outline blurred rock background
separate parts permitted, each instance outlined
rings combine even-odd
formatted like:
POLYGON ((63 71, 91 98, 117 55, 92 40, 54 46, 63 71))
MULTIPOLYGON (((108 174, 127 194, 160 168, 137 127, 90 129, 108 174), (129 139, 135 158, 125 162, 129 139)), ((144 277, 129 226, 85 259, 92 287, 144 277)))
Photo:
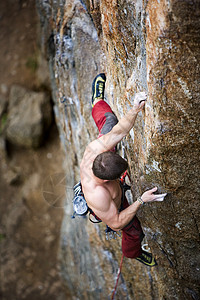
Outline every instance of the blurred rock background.
MULTIPOLYGON (((7 0, 0 2, 0 43, 1 47, 0 64, 0 190, 0 294, 0 299, 12 300, 17 299, 66 299, 67 294, 62 284, 59 273, 58 255, 61 223, 63 216, 62 200, 63 186, 57 188, 56 195, 60 197, 55 206, 43 193, 44 189, 48 184, 47 191, 52 191, 51 176, 56 179, 64 174, 62 168, 63 153, 61 149, 59 136, 53 113, 51 91, 47 61, 42 58, 39 35, 39 21, 34 0, 20 1, 7 0)), ((55 185, 58 183, 54 180, 55 185)))
POLYGON ((147 300, 162 299, 199 299, 200 266, 199 245, 199 115, 199 49, 200 41, 199 30, 200 2, 196 1, 153 1, 58 0, 16 1, 9 0, 1 4, 1 81, 1 103, 0 107, 1 121, 1 182, 1 291, 3 299, 110 299, 115 282, 121 256, 121 239, 107 241, 104 233, 105 225, 95 225, 82 218, 71 219, 72 211, 72 187, 79 179, 79 165, 86 145, 96 137, 97 132, 91 116, 91 85, 94 77, 101 71, 107 74, 106 98, 119 118, 132 106, 135 93, 142 90, 148 91, 148 101, 144 111, 139 114, 134 128, 124 140, 125 154, 129 163, 132 182, 132 201, 146 190, 156 185, 159 191, 169 193, 163 203, 154 203, 144 206, 138 213, 146 235, 145 239, 158 262, 158 266, 151 269, 133 260, 125 259, 115 299, 143 299, 147 300))

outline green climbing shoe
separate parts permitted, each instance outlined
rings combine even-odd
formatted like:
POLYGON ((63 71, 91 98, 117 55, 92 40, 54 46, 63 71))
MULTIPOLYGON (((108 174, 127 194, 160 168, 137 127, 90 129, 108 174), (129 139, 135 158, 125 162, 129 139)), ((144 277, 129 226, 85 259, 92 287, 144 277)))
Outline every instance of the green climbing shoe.
POLYGON ((102 74, 97 75, 94 80, 92 86, 92 105, 93 107, 93 103, 95 99, 104 99, 104 93, 105 87, 106 77, 104 73, 100 73, 102 74))
POLYGON ((142 252, 140 256, 136 258, 135 259, 144 264, 151 267, 156 266, 157 264, 156 260, 153 258, 152 254, 146 251, 142 250, 142 252))

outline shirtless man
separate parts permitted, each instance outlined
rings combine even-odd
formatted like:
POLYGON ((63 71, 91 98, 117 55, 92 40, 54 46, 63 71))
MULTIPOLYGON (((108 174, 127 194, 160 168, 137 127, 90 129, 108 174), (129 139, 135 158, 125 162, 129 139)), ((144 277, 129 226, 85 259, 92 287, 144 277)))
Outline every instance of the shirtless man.
POLYGON ((127 114, 118 121, 108 104, 104 100, 104 93, 106 77, 102 72, 94 79, 92 91, 93 92, 92 103, 93 109, 92 114, 100 133, 99 137, 88 145, 84 153, 80 168, 82 189, 88 205, 95 215, 115 231, 122 230, 122 250, 125 256, 130 258, 134 258, 150 266, 157 265, 151 254, 141 249, 141 242, 144 235, 141 228, 140 223, 136 216, 137 211, 143 203, 157 201, 163 201, 166 194, 155 195, 157 187, 143 193, 133 204, 129 205, 126 198, 122 208, 122 190, 119 179, 122 174, 127 170, 128 164, 122 157, 115 153, 115 147, 129 132, 134 125, 138 113, 144 108, 147 95, 143 92, 136 94, 133 107, 127 114))

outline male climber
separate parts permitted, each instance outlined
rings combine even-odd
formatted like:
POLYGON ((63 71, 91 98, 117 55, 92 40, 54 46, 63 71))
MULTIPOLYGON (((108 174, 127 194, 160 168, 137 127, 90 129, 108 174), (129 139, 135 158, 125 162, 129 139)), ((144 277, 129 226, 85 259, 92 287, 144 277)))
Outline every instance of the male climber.
POLYGON ((104 94, 106 78, 105 74, 101 73, 94 79, 92 87, 92 115, 99 131, 99 135, 97 139, 93 141, 86 147, 80 167, 82 189, 89 208, 95 213, 95 215, 115 231, 122 230, 122 251, 125 257, 134 258, 143 263, 149 266, 155 266, 156 262, 151 253, 145 251, 141 249, 141 242, 144 236, 140 223, 136 216, 137 211, 143 203, 157 201, 163 201, 166 194, 153 194, 157 189, 156 187, 142 194, 133 204, 129 205, 125 197, 122 202, 122 190, 119 179, 123 173, 127 170, 128 166, 127 161, 115 152, 115 146, 129 133, 135 122, 138 113, 143 109, 147 97, 144 92, 136 94, 134 101, 134 105, 128 113, 118 121, 115 115, 108 104, 104 100, 104 94))

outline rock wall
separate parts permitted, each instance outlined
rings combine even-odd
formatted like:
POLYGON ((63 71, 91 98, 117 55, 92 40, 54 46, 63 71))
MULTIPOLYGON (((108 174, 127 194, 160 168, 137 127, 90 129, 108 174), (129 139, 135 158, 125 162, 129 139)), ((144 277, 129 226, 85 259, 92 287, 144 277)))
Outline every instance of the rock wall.
MULTIPOLYGON (((36 10, 35 0, 22 0, 18 1, 9 0, 0 2, 0 26, 1 30, 0 39, 1 48, 0 63, 1 68, 0 77, 0 300, 14 300, 29 299, 46 300, 64 299, 68 297, 67 290, 63 289, 62 281, 60 275, 58 260, 58 255, 60 236, 60 231, 63 215, 63 209, 61 205, 63 198, 59 198, 56 204, 49 201, 45 193, 46 187, 51 189, 52 175, 56 176, 62 169, 63 151, 61 150, 59 136, 55 123, 52 119, 52 107, 50 99, 50 89, 48 77, 49 73, 47 61, 41 59, 37 33, 39 26, 36 10)), ((55 196, 61 194, 64 187, 60 186, 56 190, 55 196)))
POLYGON ((113 241, 105 241, 104 226, 91 225, 87 219, 71 219, 72 209, 72 186, 79 178, 79 167, 82 155, 88 142, 95 138, 97 133, 91 115, 91 86, 94 76, 103 71, 107 74, 106 97, 119 118, 132 106, 135 92, 144 90, 148 92, 148 101, 144 111, 139 114, 134 128, 124 140, 125 153, 129 163, 132 182, 133 200, 147 189, 157 186, 159 191, 168 193, 164 203, 154 203, 144 206, 138 213, 149 245, 158 262, 158 267, 150 269, 133 260, 125 259, 117 292, 116 299, 199 299, 198 283, 200 279, 199 266, 199 250, 198 169, 198 128, 199 112, 198 108, 199 52, 200 39, 199 34, 199 22, 200 6, 199 1, 152 0, 148 1, 143 0, 133 1, 126 0, 104 1, 93 0, 89 1, 70 0, 64 1, 37 0, 37 5, 41 23, 41 34, 43 49, 47 54, 50 68, 55 112, 60 130, 60 136, 66 152, 65 168, 67 175, 67 188, 65 210, 62 233, 61 253, 62 273, 65 283, 72 295, 72 299, 107 299, 111 294, 115 282, 118 264, 121 256, 120 239, 113 241))

